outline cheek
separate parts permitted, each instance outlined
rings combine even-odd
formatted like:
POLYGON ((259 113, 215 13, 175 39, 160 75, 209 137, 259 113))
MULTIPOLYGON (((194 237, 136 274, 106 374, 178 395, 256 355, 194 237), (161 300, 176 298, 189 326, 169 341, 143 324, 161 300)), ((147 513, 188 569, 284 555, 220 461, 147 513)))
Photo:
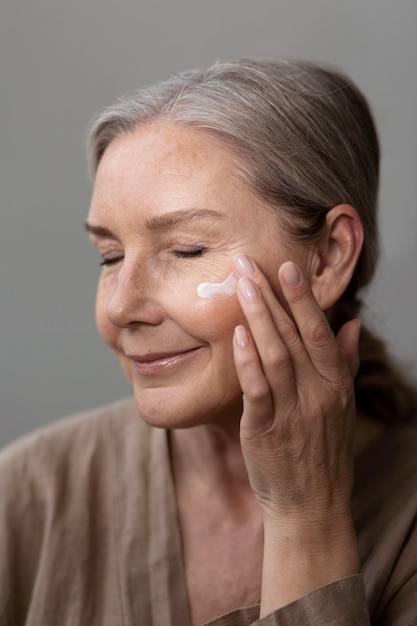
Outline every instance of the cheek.
MULTIPOLYGON (((152 289, 154 302, 165 312, 162 316, 166 321, 170 319, 186 332, 217 348, 222 344, 227 350, 231 349, 233 333, 235 326, 244 322, 244 317, 237 298, 236 294, 226 298, 217 297, 212 299, 200 298, 197 294, 197 287, 200 282, 200 277, 190 275, 178 277, 174 280, 153 281, 152 289)), ((121 329, 110 322, 107 315, 107 308, 112 288, 104 281, 99 281, 97 290, 95 311, 96 325, 103 340, 115 350, 121 329)), ((137 320, 140 324, 140 307, 138 307, 138 316, 137 320)))
POLYGON ((224 340, 231 342, 235 326, 243 322, 244 317, 236 294, 226 297, 202 298, 197 293, 200 283, 211 280, 221 282, 228 274, 229 268, 218 267, 214 268, 208 266, 176 277, 176 281, 165 281, 164 290, 160 292, 161 298, 160 303, 169 317, 190 334, 208 343, 224 340))
POLYGON ((231 348, 234 329, 238 324, 244 323, 244 317, 236 295, 224 299, 214 298, 209 300, 197 298, 195 295, 193 303, 189 310, 189 324, 202 339, 213 345, 224 343, 228 350, 231 348))

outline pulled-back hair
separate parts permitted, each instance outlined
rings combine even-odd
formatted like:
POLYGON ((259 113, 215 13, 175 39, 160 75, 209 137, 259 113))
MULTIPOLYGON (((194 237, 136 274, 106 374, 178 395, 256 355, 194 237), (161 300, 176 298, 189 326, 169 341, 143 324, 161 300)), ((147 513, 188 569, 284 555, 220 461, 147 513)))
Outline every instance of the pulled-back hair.
MULTIPOLYGON (((358 316, 361 306, 360 293, 374 275, 378 254, 377 203, 379 180, 379 143, 373 118, 365 98, 348 77, 331 67, 295 60, 262 60, 244 59, 236 62, 219 62, 206 69, 182 72, 165 81, 123 97, 99 115, 90 128, 88 143, 90 169, 93 176, 108 145, 119 135, 132 132, 140 125, 162 118, 175 123, 194 127, 216 138, 237 157, 240 174, 253 193, 279 211, 290 236, 296 241, 312 243, 321 236, 328 210, 339 204, 350 204, 356 209, 364 226, 365 238, 359 261, 349 286, 334 307, 331 322, 335 333, 347 319, 358 316)), ((417 392, 389 356, 383 342, 372 334, 367 328, 363 328, 359 347, 361 363, 355 383, 358 406, 373 416, 385 421, 405 420, 417 414, 417 392)))

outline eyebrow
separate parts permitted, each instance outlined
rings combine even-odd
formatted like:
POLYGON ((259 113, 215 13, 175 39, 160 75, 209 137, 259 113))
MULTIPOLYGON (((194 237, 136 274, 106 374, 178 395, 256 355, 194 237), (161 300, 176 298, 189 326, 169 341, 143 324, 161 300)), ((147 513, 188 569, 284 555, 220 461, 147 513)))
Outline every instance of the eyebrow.
POLYGON ((217 220, 224 217, 224 215, 213 210, 207 209, 202 209, 193 208, 189 209, 184 209, 171 212, 156 216, 153 216, 145 219, 145 225, 150 231, 170 229, 182 224, 190 222, 198 219, 203 220, 217 220))
MULTIPOLYGON (((197 220, 205 220, 214 221, 226 217, 222 214, 210 209, 201 209, 193 208, 191 209, 183 209, 156 216, 152 216, 145 219, 145 227, 149 230, 153 231, 160 230, 168 230, 174 228, 179 225, 197 220)), ((102 226, 95 225, 85 222, 85 227, 88 233, 103 238, 116 238, 110 229, 102 226)))
POLYGON ((104 227, 100 226, 93 225, 85 221, 84 225, 88 233, 95 236, 102 238, 110 238, 115 239, 115 235, 108 229, 104 227))

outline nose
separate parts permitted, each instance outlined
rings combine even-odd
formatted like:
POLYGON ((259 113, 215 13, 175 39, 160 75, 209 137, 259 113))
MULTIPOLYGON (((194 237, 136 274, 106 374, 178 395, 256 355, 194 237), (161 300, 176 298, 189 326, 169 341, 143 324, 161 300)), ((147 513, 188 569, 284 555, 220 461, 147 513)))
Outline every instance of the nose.
POLYGON ((134 262, 125 259, 115 279, 115 284, 107 303, 106 314, 109 321, 115 326, 122 328, 130 327, 138 324, 159 325, 164 317, 164 310, 157 300, 155 288, 156 284, 147 268, 145 263, 134 262))

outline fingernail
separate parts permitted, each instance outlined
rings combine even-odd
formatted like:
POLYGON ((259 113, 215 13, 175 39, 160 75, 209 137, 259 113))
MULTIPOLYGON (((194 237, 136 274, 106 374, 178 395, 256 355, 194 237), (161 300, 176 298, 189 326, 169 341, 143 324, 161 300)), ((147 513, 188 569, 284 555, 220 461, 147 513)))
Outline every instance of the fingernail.
POLYGON ((255 272, 255 267, 252 262, 250 258, 242 254, 237 254, 233 260, 234 266, 236 270, 240 276, 252 276, 255 272))
POLYGON ((239 348, 244 348, 248 346, 249 344, 249 339, 248 334, 245 327, 243 326, 237 326, 235 329, 235 336, 236 342, 239 348))
POLYGON ((285 281, 288 285, 293 287, 297 286, 300 282, 301 278, 298 269, 294 263, 290 261, 284 263, 281 267, 281 273, 285 281))
POLYGON ((244 297, 246 299, 250 301, 255 301, 259 296, 259 291, 257 287, 250 278, 244 277, 239 280, 239 287, 240 291, 244 297))

